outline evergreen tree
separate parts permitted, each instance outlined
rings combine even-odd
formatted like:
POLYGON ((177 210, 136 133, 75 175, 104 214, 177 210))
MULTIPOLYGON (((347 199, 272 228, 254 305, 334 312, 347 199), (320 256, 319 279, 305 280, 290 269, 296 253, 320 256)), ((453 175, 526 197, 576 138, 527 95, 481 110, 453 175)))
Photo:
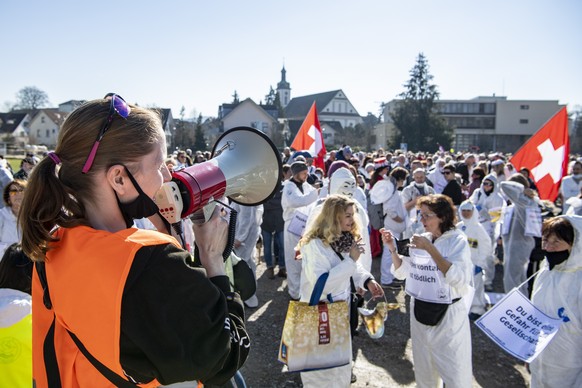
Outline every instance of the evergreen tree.
POLYGON ((194 136, 194 150, 199 151, 207 151, 206 139, 205 138, 202 128, 202 115, 200 114, 197 119, 195 131, 194 136))
POLYGON ((269 94, 265 95, 265 105, 274 105, 277 94, 273 88, 274 87, 270 86, 269 94))
POLYGON ((436 110, 435 103, 439 96, 437 86, 431 83, 433 77, 429 72, 429 66, 424 54, 420 53, 414 66, 410 72, 411 79, 403 86, 407 89, 399 95, 400 99, 391 116, 397 130, 392 141, 397 146, 401 143, 407 143, 410 150, 434 151, 441 144, 446 150, 450 147, 452 136, 452 130, 436 110))

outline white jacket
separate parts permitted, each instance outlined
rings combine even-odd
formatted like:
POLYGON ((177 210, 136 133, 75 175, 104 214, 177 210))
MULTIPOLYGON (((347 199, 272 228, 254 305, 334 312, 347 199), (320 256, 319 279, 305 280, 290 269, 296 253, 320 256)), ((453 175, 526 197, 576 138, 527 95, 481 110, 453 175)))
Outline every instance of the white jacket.
POLYGON ((0 210, 0 261, 2 257, 6 248, 10 245, 21 241, 21 231, 17 223, 17 219, 10 207, 6 206, 0 210))
POLYGON ((531 298, 536 307, 552 318, 566 317, 570 320, 562 324, 555 336, 543 351, 530 365, 532 374, 531 387, 582 387, 582 381, 582 238, 582 216, 565 216, 572 224, 574 228, 574 242, 569 259, 554 267, 550 272, 547 260, 542 261, 542 269, 535 279, 531 298))
POLYGON ((236 255, 243 259, 248 261, 252 258, 253 252, 259 237, 261 231, 260 226, 262 222, 263 209, 263 205, 253 206, 245 206, 233 202, 230 206, 238 212, 235 233, 235 239, 241 242, 241 246, 235 249, 236 255))
POLYGON ((367 279, 373 279, 373 276, 363 268, 359 261, 356 262, 351 259, 348 252, 341 253, 345 260, 341 260, 334 250, 330 247, 325 245, 320 239, 313 239, 301 247, 302 261, 302 265, 300 293, 300 300, 304 302, 309 302, 315 283, 322 274, 329 273, 329 276, 327 280, 320 300, 327 300, 327 295, 330 294, 334 301, 349 300, 351 290, 350 283, 350 277, 353 277, 355 287, 364 288, 364 284, 367 279))
POLYGON ((505 204, 505 200, 500 193, 500 186, 495 175, 493 174, 488 174, 482 181, 489 180, 493 183, 493 190, 488 196, 483 189, 483 182, 481 183, 481 187, 477 190, 475 190, 469 199, 475 206, 479 214, 479 220, 483 225, 486 231, 489 233, 490 237, 494 237, 494 226, 497 222, 492 222, 491 212, 497 211, 501 211, 505 204))
POLYGON ((408 218, 408 214, 404 206, 400 193, 397 189, 393 179, 388 178, 377 182, 370 191, 370 199, 374 204, 382 203, 385 217, 384 220, 384 228, 391 231, 397 238, 402 238, 402 234, 406 229, 408 218), (398 222, 393 219, 399 217, 404 221, 398 222))
MULTIPOLYGON (((436 248, 443 257, 452 264, 445 276, 445 283, 451 286, 451 298, 453 299, 461 297, 467 294, 469 290, 468 286, 472 284, 473 274, 473 264, 471 261, 471 255, 469 246, 465 235, 457 229, 453 229, 446 232, 436 239, 433 243, 436 248)), ((405 279, 410 272, 411 266, 411 258, 406 256, 401 256, 403 260, 401 265, 397 270, 392 263, 391 271, 397 279, 405 279)), ((429 232, 422 235, 430 240, 432 236, 429 232)))
POLYGON ((462 216, 462 212, 459 208, 459 219, 463 220, 456 225, 457 229, 461 231, 466 235, 469 245, 471 253, 471 260, 474 265, 482 268, 486 266, 488 257, 493 254, 493 248, 490 236, 489 235, 483 226, 479 223, 476 209, 473 204, 473 212, 470 219, 466 219, 462 216))
POLYGON ((288 180, 284 182, 282 198, 283 218, 286 222, 292 219, 295 211, 298 210, 302 212, 306 215, 309 215, 310 207, 318 198, 318 193, 316 189, 305 181, 302 185, 303 194, 292 180, 288 180))

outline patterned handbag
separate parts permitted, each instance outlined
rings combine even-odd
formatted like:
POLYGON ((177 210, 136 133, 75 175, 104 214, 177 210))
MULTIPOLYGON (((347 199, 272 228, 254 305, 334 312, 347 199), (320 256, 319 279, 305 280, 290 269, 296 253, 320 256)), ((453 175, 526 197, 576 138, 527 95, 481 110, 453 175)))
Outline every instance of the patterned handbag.
POLYGON ((306 371, 331 368, 349 364, 351 360, 351 341, 349 315, 349 309, 346 301, 330 302, 319 302, 326 281, 329 274, 325 273, 319 277, 314 287, 309 303, 294 301, 290 301, 284 325, 278 357, 279 361, 287 365, 289 372, 306 371))

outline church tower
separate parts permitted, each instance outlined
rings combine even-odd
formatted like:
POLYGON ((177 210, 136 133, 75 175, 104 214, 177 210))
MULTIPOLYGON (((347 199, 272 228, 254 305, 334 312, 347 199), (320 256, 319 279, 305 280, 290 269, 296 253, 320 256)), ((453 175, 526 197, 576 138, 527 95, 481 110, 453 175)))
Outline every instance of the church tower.
POLYGON ((281 71, 281 80, 277 85, 277 93, 282 107, 285 108, 288 104, 290 100, 290 89, 291 91, 290 85, 286 80, 286 71, 284 65, 281 71))

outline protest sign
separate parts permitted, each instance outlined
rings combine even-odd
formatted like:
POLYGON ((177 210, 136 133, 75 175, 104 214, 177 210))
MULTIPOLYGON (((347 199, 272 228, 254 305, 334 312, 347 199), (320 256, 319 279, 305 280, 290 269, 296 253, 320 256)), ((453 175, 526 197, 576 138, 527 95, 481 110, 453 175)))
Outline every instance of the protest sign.
POLYGON ((437 266, 430 255, 426 251, 418 249, 410 249, 410 271, 407 277, 405 289, 406 293, 418 299, 428 302, 444 304, 452 304, 450 286, 446 284, 443 274, 439 271, 437 266))
POLYGON ((515 288, 474 323, 503 349, 514 356, 528 363, 535 359, 547 345, 557 332, 563 320, 550 317, 537 308, 516 288, 515 288))

